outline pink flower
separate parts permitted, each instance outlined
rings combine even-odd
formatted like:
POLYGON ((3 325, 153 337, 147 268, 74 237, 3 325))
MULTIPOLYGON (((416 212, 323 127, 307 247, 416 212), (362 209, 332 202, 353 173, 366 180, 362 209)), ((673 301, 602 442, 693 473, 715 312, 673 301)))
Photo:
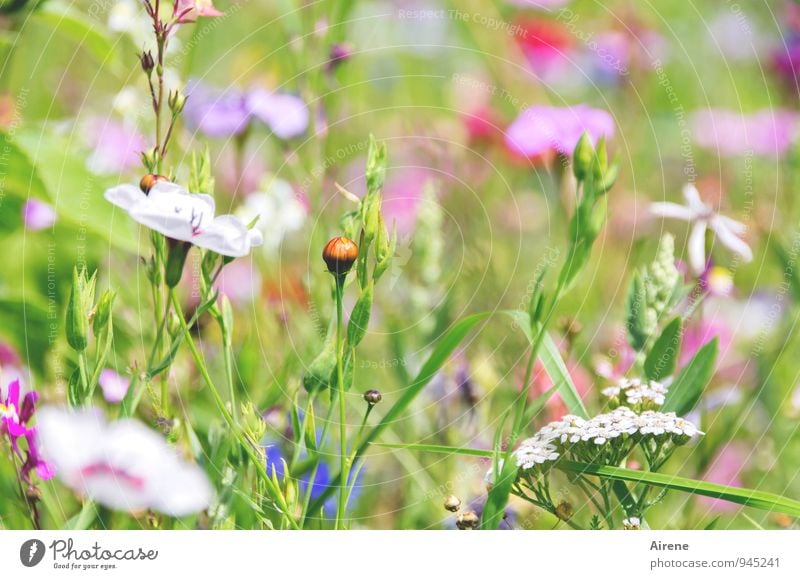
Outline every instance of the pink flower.
POLYGON ((757 155, 773 157, 779 157, 786 153, 795 141, 798 135, 800 116, 793 111, 778 109, 766 109, 750 114, 745 114, 725 109, 707 109, 694 112, 691 118, 692 133, 698 145, 725 157, 745 155, 751 152, 757 155))
POLYGON ((214 284, 216 289, 233 303, 247 303, 259 299, 261 294, 261 278, 258 270, 250 260, 237 260, 227 265, 222 271, 214 284))
MULTIPOLYGON (((720 450, 712 462, 703 479, 709 482, 730 486, 739 487, 743 485, 741 475, 742 471, 749 460, 751 454, 747 447, 740 443, 734 442, 729 442, 720 450)), ((723 500, 701 496, 697 499, 711 510, 719 512, 734 512, 741 508, 737 505, 723 500)))
POLYGON ((214 7, 212 0, 176 0, 173 13, 179 23, 191 23, 196 21, 198 17, 217 17, 225 15, 214 7))
POLYGON ((39 231, 50 227, 56 222, 56 213, 53 207, 47 203, 36 199, 30 199, 24 204, 22 212, 25 228, 31 231, 39 231))
POLYGON ((507 130, 505 139, 507 147, 513 152, 528 157, 535 157, 553 150, 568 156, 572 154, 577 143, 583 133, 587 132, 593 144, 602 136, 609 137, 613 136, 615 129, 613 118, 607 111, 592 108, 586 105, 562 108, 546 106, 533 106, 522 112, 507 130))
POLYGON ((130 129, 115 120, 102 118, 94 118, 88 124, 85 135, 87 145, 93 150, 87 161, 87 167, 96 174, 111 175, 123 173, 139 166, 141 152, 147 149, 147 143, 145 139, 138 131, 130 129))
POLYGON ((679 360, 679 365, 682 367, 689 362, 700 349, 714 338, 718 338, 721 357, 724 357, 733 342, 733 334, 727 324, 721 321, 714 321, 702 320, 697 324, 690 325, 684 329, 679 360))
POLYGON ((104 397, 107 402, 114 404, 121 402, 126 395, 129 387, 130 381, 111 369, 103 369, 100 374, 98 382, 103 392, 104 397))

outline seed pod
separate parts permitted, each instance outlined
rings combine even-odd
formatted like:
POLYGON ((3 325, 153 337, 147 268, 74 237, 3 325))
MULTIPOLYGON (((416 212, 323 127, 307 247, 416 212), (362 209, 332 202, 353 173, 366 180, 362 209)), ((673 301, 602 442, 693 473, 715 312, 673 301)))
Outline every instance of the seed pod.
POLYGON ((459 515, 456 521, 456 525, 459 530, 474 530, 478 528, 480 520, 478 516, 475 512, 471 511, 467 511, 459 515))
POLYGON ((352 267, 358 257, 358 246, 351 240, 345 237, 335 237, 328 242, 323 251, 322 256, 327 266, 330 273, 339 276, 345 275, 352 267))
POLYGON ((371 406, 373 406, 378 403, 382 400, 382 394, 377 390, 372 389, 365 392, 363 397, 366 402, 371 406))
POLYGON ((451 512, 456 512, 460 509, 461 503, 460 499, 454 495, 448 495, 444 500, 443 505, 445 509, 451 512))

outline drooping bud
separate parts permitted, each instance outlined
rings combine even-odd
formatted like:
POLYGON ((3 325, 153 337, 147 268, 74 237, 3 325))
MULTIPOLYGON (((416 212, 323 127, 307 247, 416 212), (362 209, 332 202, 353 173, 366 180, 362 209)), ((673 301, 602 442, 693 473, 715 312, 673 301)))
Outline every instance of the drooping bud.
POLYGON ((454 495, 448 495, 444 500, 443 507, 448 511, 452 512, 456 512, 460 509, 461 503, 460 499, 454 495))
POLYGON ((364 399, 370 406, 374 406, 382 400, 382 394, 378 390, 370 389, 364 393, 364 399))
POLYGON ((335 237, 328 242, 323 251, 322 256, 327 266, 330 273, 339 276, 346 275, 350 270, 358 257, 358 246, 351 240, 345 237, 335 237))
POLYGON ((140 188, 146 195, 158 182, 169 182, 169 180, 166 176, 150 173, 143 176, 140 181, 140 188))

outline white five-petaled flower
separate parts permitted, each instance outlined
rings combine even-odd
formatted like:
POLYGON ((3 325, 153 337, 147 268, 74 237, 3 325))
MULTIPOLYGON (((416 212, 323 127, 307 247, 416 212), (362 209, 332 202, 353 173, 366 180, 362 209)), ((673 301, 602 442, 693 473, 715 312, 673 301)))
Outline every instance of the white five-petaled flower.
POLYGON ((212 487, 205 473, 195 464, 183 460, 165 441, 161 436, 137 420, 123 419, 109 424, 98 411, 85 411, 75 412, 53 407, 39 409, 37 422, 43 455, 55 466, 58 477, 75 491, 113 509, 131 511, 150 509, 172 516, 184 516, 204 510, 209 506, 213 494, 212 487))
POLYGON ((262 233, 257 229, 249 229, 241 219, 233 215, 215 216, 215 203, 211 196, 203 194, 193 194, 177 184, 166 182, 158 182, 146 194, 136 185, 128 184, 120 185, 107 190, 104 195, 108 201, 125 210, 135 221, 172 239, 185 241, 228 257, 242 257, 249 254, 251 247, 262 245, 262 233))
POLYGON ((695 186, 691 184, 686 184, 683 189, 683 194, 686 204, 682 205, 669 202, 660 202, 651 204, 650 209, 651 214, 662 217, 680 219, 693 224, 688 245, 689 261, 693 271, 698 275, 704 271, 706 266, 705 247, 705 234, 707 229, 711 229, 722 244, 747 262, 752 260, 752 251, 745 241, 741 238, 747 230, 747 226, 740 222, 715 212, 711 206, 703 202, 695 186))

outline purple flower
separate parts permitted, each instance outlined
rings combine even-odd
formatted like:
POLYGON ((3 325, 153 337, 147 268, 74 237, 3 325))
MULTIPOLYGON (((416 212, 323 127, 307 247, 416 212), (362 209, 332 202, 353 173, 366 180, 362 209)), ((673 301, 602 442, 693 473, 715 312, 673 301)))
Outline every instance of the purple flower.
POLYGON ((39 231, 50 227, 56 222, 56 213, 53 207, 47 203, 36 199, 29 199, 24 205, 22 211, 23 221, 26 228, 31 231, 39 231))
POLYGON ((602 136, 609 137, 613 136, 615 129, 613 118, 607 111, 592 108, 586 105, 578 105, 573 107, 533 106, 522 112, 508 128, 505 138, 506 144, 511 151, 526 157, 535 157, 553 150, 565 155, 571 155, 583 132, 587 132, 593 144, 602 136))
POLYGON ((0 436, 7 435, 11 444, 12 452, 22 461, 21 478, 30 485, 29 473, 34 469, 43 480, 47 480, 53 476, 53 468, 41 458, 38 445, 36 428, 27 426, 34 415, 39 396, 37 392, 31 390, 25 394, 20 404, 20 385, 19 380, 13 380, 8 387, 8 394, 3 399, 2 388, 0 389, 0 436), (19 444, 20 439, 26 439, 27 450, 24 454, 19 444))
POLYGON ((112 369, 103 369, 100 374, 98 382, 103 392, 104 397, 107 402, 114 404, 121 402, 126 395, 130 384, 129 380, 122 376, 112 369))
POLYGON ((188 98, 184 112, 187 123, 190 127, 215 138, 232 137, 242 134, 254 119, 259 119, 269 127, 275 135, 282 139, 288 139, 302 134, 308 126, 309 112, 305 102, 298 97, 290 94, 272 92, 258 88, 246 92, 233 88, 222 90, 211 87, 199 81, 193 80, 188 83, 186 91, 188 98))
POLYGON ((692 130, 695 140, 699 146, 709 149, 724 157, 738 156, 752 153, 763 156, 778 157, 786 153, 797 138, 800 118, 796 112, 779 109, 765 109, 749 115, 742 114, 731 110, 721 109, 706 109, 694 112, 691 118, 692 130))

